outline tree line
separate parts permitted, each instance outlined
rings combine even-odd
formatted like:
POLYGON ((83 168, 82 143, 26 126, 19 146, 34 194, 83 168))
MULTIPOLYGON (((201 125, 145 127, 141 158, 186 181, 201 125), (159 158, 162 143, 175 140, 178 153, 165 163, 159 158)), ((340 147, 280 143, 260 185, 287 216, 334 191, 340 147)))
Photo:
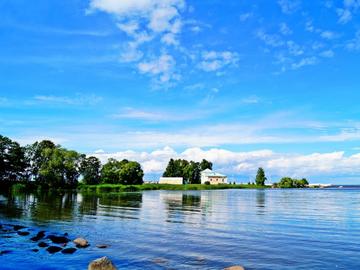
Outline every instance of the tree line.
POLYGON ((121 184, 142 184, 144 173, 139 163, 135 161, 109 159, 107 163, 102 165, 99 159, 93 156, 88 157, 84 154, 79 153, 73 150, 69 150, 53 143, 51 140, 45 140, 22 147, 18 142, 12 140, 7 137, 0 135, 0 179, 1 183, 32 182, 42 187, 51 188, 73 188, 77 186, 80 179, 86 184, 98 184, 102 183, 121 184))
MULTIPOLYGON (((274 183, 273 186, 275 188, 303 188, 308 187, 309 183, 306 178, 298 179, 294 179, 290 177, 282 177, 278 183, 274 183)), ((265 175, 265 172, 263 168, 259 168, 255 179, 255 184, 259 186, 265 186, 265 182, 267 179, 265 175)))
POLYGON ((201 182, 201 171, 208 169, 212 170, 213 165, 211 162, 204 159, 201 162, 189 161, 182 159, 170 159, 166 168, 163 174, 163 177, 183 177, 185 183, 192 184, 200 184, 201 182))

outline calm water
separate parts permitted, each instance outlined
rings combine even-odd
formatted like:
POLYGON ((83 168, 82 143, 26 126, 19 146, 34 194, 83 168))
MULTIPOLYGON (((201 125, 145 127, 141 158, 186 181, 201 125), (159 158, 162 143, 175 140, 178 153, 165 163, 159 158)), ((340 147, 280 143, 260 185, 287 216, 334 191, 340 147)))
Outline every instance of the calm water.
POLYGON ((22 224, 29 227, 30 232, 35 233, 40 230, 57 233, 69 233, 70 237, 84 236, 92 245, 71 255, 56 254, 50 255, 43 250, 38 253, 30 251, 34 246, 29 237, 19 236, 4 238, 0 233, 0 250, 11 250, 11 253, 0 256, 0 269, 86 269, 90 260, 103 256, 109 256, 120 269, 220 269, 233 265, 242 265, 249 269, 360 269, 360 189, 336 189, 332 190, 232 190, 210 191, 153 191, 107 196, 98 196, 76 194, 56 195, 43 194, 39 195, 0 196, 0 223, 22 224), (111 246, 107 249, 97 249, 95 244, 106 244, 111 246))

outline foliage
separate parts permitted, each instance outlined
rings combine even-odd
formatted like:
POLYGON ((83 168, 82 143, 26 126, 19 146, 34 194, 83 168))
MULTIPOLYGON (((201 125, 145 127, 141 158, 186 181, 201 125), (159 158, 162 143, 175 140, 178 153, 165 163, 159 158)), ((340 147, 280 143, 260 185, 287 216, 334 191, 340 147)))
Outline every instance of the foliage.
POLYGON ((284 188, 304 188, 308 186, 309 184, 307 180, 307 179, 304 178, 299 180, 300 179, 294 179, 289 177, 285 177, 281 179, 280 182, 275 184, 275 187, 284 188))
POLYGON ((264 169, 260 167, 257 172, 256 178, 255 181, 256 185, 263 186, 265 185, 265 182, 267 179, 265 175, 265 173, 264 169))
POLYGON ((102 183, 131 185, 134 184, 143 184, 143 177, 144 173, 139 163, 134 161, 129 161, 125 159, 121 161, 116 160, 111 157, 103 167, 101 171, 101 177, 102 183))
POLYGON ((80 168, 79 171, 83 178, 82 180, 84 184, 94 185, 95 184, 99 184, 100 182, 100 177, 101 163, 99 159, 95 157, 91 156, 83 159, 82 160, 80 164, 80 168))
POLYGON ((26 176, 25 171, 27 164, 25 157, 25 149, 20 146, 17 142, 15 142, 8 138, 0 135, 0 179, 3 181, 8 181, 13 182, 15 181, 26 180, 26 176))
POLYGON ((199 184, 201 181, 201 171, 207 169, 212 169, 212 163, 204 159, 203 159, 200 164, 199 162, 189 161, 181 159, 173 160, 175 159, 170 159, 170 160, 163 174, 164 177, 183 177, 186 183, 193 184, 199 184))

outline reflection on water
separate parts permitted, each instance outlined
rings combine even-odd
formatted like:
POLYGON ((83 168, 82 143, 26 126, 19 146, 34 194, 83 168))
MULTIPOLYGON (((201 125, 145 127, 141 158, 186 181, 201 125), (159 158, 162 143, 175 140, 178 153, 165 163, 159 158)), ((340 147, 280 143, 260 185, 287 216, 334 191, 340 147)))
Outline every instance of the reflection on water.
POLYGON ((49 255, 45 253, 34 254, 29 252, 32 244, 27 238, 2 238, 0 233, 0 251, 8 248, 12 251, 8 256, 0 256, 1 269, 47 269, 49 262, 53 269, 86 269, 88 262, 94 258, 106 255, 112 258, 120 269, 221 269, 228 266, 239 264, 244 265, 248 269, 326 269, 333 267, 344 269, 360 269, 360 264, 358 260, 360 236, 360 190, 221 190, 217 191, 152 191, 140 193, 103 194, 56 193, 12 194, 0 195, 0 213, 1 223, 23 224, 35 230, 41 228, 49 231, 68 232, 71 237, 84 236, 91 242, 90 248, 70 256, 49 255), (103 250, 97 249, 95 244, 108 244, 110 248, 103 250))

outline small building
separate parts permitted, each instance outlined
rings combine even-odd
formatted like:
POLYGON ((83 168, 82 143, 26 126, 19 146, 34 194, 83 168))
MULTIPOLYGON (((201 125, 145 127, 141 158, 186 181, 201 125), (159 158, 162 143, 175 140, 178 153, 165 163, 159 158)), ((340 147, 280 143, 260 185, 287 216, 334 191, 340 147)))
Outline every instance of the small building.
POLYGON ((201 184, 206 184, 208 183, 212 185, 221 184, 227 184, 227 176, 219 173, 217 173, 209 169, 207 169, 201 172, 201 184))
POLYGON ((183 177, 161 177, 159 181, 159 184, 167 184, 178 185, 182 185, 184 182, 183 177))

